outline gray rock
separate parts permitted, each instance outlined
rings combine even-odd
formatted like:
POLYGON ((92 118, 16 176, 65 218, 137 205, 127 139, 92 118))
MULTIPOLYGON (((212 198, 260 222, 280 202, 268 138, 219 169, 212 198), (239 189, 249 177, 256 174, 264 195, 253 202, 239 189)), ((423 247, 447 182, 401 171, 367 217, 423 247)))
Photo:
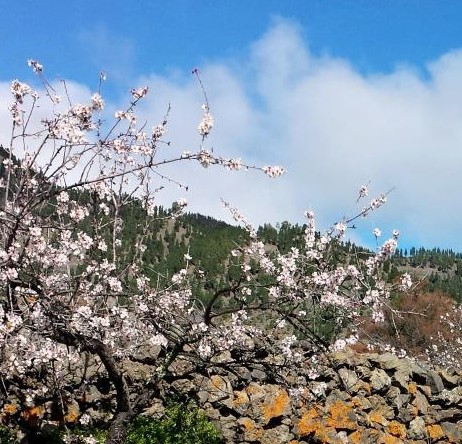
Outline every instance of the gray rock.
POLYGON ((409 423, 413 420, 414 416, 407 407, 402 407, 398 412, 397 419, 398 419, 403 423, 409 423))
POLYGON ((462 382, 462 378, 458 375, 447 371, 447 370, 444 369, 440 371, 440 375, 443 381, 443 383, 447 383, 450 387, 449 388, 457 386, 461 384, 462 382))
POLYGON ((409 403, 410 399, 410 395, 408 394, 399 394, 394 400, 393 405, 399 410, 404 406, 405 406, 409 403))
POLYGON ((285 425, 281 425, 274 428, 267 429, 263 430, 263 433, 261 437, 260 442, 262 444, 289 443, 294 437, 294 436, 290 431, 289 427, 285 425))
POLYGON ((403 367, 407 367, 406 363, 403 359, 399 359, 397 356, 390 353, 383 353, 385 354, 378 355, 371 360, 379 365, 380 368, 384 370, 394 370, 403 369, 403 367))
POLYGON ((338 373, 345 386, 346 390, 351 391, 353 390, 355 385, 358 383, 359 379, 357 375, 354 371, 349 370, 345 368, 339 368, 338 373))
POLYGON ((406 392, 408 388, 408 385, 410 381, 410 375, 408 371, 399 370, 394 374, 392 379, 393 383, 403 391, 406 392))
POLYGON ((251 373, 251 375, 252 379, 256 380, 263 381, 267 379, 267 376, 265 372, 261 370, 257 369, 253 369, 253 370, 251 373))
POLYGON ((444 390, 435 398, 440 401, 444 401, 447 404, 453 404, 460 405, 462 402, 462 385, 451 390, 444 390))
POLYGON ((418 391, 415 395, 415 397, 412 403, 419 411, 422 415, 425 415, 429 409, 430 405, 427 399, 422 393, 418 391))
POLYGON ((375 369, 372 373, 370 382, 372 387, 375 391, 379 391, 379 392, 387 388, 391 385, 391 379, 385 371, 381 369, 375 369))
POLYGON ((443 422, 441 425, 442 428, 449 440, 449 442, 456 443, 461 443, 462 441, 462 425, 460 424, 456 424, 448 422, 443 422))
POLYGON ((441 377, 434 371, 430 371, 427 375, 426 379, 426 383, 430 388, 433 395, 441 393, 445 388, 441 377))
POLYGON ((408 437, 412 439, 422 439, 426 438, 427 434, 424 419, 421 417, 417 417, 411 421, 409 425, 408 432, 408 437))

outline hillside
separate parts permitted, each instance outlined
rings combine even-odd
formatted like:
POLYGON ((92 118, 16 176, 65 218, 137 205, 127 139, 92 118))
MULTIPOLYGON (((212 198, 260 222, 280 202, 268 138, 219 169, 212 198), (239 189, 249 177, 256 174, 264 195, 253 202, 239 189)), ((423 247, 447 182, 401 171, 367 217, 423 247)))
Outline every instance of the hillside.
MULTIPOLYGON (((153 232, 144 257, 147 264, 151 264, 152 272, 167 277, 184 266, 184 255, 189 251, 196 266, 204 271, 208 278, 208 285, 215 286, 229 278, 229 251, 248 237, 245 230, 208 216, 188 213, 175 220, 165 219, 157 224, 157 231, 153 232)), ((451 250, 439 249, 410 248, 412 249, 398 249, 393 258, 384 264, 384 270, 389 281, 393 281, 400 272, 407 272, 428 291, 442 290, 458 302, 462 302, 462 254, 451 250)), ((275 226, 268 224, 259 227, 257 233, 264 243, 284 253, 294 247, 299 247, 305 227, 285 221, 275 226)), ((349 242, 338 245, 340 253, 371 254, 371 251, 349 242)), ((169 212, 159 207, 159 217, 165 217, 169 212)))

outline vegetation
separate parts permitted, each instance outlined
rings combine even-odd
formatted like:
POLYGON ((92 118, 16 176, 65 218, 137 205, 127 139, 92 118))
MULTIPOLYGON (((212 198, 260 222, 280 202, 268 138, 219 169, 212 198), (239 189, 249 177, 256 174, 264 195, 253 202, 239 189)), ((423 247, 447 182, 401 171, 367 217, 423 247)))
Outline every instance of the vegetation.
POLYGON ((273 382, 294 386, 301 377, 317 375, 320 355, 357 343, 361 328, 370 318, 375 323, 384 322, 396 291, 407 291, 413 286, 409 274, 400 275, 399 268, 406 270, 406 263, 393 264, 399 234, 396 230, 374 253, 342 241, 353 221, 376 210, 387 201, 385 194, 365 202, 369 193, 366 185, 358 191, 358 213, 344 218, 322 233, 316 230, 314 212, 308 211, 303 227, 284 222, 274 228, 267 224, 256 231, 235 208, 225 205, 241 229, 191 213, 180 217, 188 203, 181 198, 167 210, 154 204, 160 181, 173 181, 161 173, 164 165, 187 161, 234 170, 257 169, 274 178, 284 173, 282 167, 255 167, 217 155, 206 145, 213 123, 205 91, 202 121, 198 125, 199 138, 197 151, 177 154, 164 139, 167 117, 147 133, 147 123, 137 124, 136 105, 149 92, 147 87, 133 89, 127 109, 116 112, 112 123, 101 116, 105 105, 99 90, 85 105, 75 104, 63 109, 52 86, 43 77, 40 63, 28 62, 42 82, 42 94, 35 94, 30 86, 16 80, 12 82, 12 127, 10 144, 3 151, 0 206, 0 374, 3 389, 2 400, 5 404, 11 390, 21 390, 7 419, 27 422, 30 434, 37 433, 45 400, 54 407, 49 414, 72 427, 85 415, 78 409, 69 412, 66 403, 68 393, 84 384, 89 361, 95 362, 114 393, 107 435, 99 437, 109 444, 142 443, 157 439, 166 442, 216 442, 220 437, 199 411, 190 406, 170 406, 162 422, 150 422, 141 416, 155 396, 166 398, 164 387, 184 377, 174 364, 206 378, 214 371, 258 370, 264 355, 265 372, 273 382), (155 369, 149 377, 136 382, 125 370, 127 364, 145 364, 155 369), (53 109, 50 116, 35 115, 45 108, 36 103, 42 95, 53 109))
POLYGON ((164 417, 160 420, 155 420, 142 416, 138 416, 133 422, 129 429, 127 440, 127 444, 175 444, 179 443, 186 444, 218 444, 222 441, 220 434, 216 427, 207 419, 204 413, 191 403, 174 403, 167 408, 164 417))

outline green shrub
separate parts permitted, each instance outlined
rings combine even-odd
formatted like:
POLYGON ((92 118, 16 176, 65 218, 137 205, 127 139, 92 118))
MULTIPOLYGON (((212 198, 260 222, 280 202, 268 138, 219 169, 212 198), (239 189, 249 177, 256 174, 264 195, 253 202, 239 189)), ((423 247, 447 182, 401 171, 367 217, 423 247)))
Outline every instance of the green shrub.
POLYGON ((0 443, 3 444, 15 444, 16 442, 15 436, 13 432, 8 428, 4 426, 0 425, 0 443))
POLYGON ((157 420, 143 416, 138 416, 130 426, 127 444, 217 444, 221 442, 221 437, 219 432, 215 426, 211 423, 204 413, 191 403, 186 404, 177 403, 170 405, 166 410, 165 415, 162 419, 157 420))

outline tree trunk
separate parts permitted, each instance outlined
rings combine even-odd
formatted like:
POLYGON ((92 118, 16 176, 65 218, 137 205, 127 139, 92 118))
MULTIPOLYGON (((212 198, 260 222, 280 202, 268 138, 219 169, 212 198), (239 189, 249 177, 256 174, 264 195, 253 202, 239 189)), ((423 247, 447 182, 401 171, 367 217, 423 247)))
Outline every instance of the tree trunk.
POLYGON ((124 375, 110 350, 105 344, 98 340, 93 338, 79 337, 61 329, 59 331, 55 331, 54 338, 58 341, 65 344, 77 347, 79 346, 90 353, 99 356, 116 391, 116 399, 117 405, 115 414, 110 426, 108 436, 106 440, 106 444, 125 444, 130 421, 134 415, 130 400, 130 392, 124 375))

